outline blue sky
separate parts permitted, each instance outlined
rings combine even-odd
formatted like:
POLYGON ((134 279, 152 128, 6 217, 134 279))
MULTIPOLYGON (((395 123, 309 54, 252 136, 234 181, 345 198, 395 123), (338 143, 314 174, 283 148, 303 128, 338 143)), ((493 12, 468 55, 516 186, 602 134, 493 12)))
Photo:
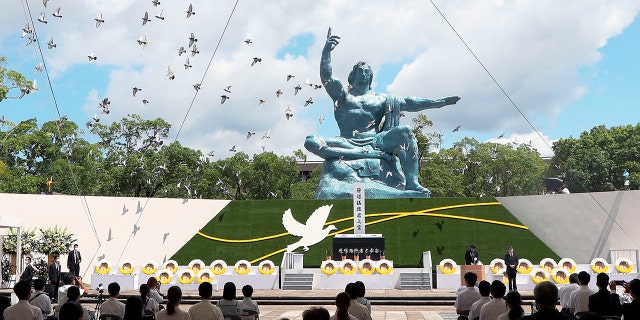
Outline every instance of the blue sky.
MULTIPOLYGON (((183 15, 189 1, 176 1, 153 8, 150 1, 93 1, 51 0, 47 9, 38 1, 29 1, 33 20, 46 11, 48 24, 35 23, 60 113, 82 126, 97 112, 103 122, 117 121, 127 114, 136 113, 146 118, 161 117, 173 125, 167 140, 174 140, 181 122, 186 122, 177 139, 183 144, 207 153, 215 149, 216 159, 233 155, 227 150, 233 145, 250 155, 265 150, 287 155, 303 146, 304 138, 310 134, 333 136, 339 134, 332 116, 332 104, 323 89, 315 90, 304 85, 305 80, 319 84, 318 61, 328 26, 343 39, 333 53, 334 75, 346 83, 346 75, 356 61, 365 60, 374 67, 374 90, 405 96, 437 98, 456 94, 463 98, 457 105, 425 112, 449 144, 465 136, 488 142, 505 132, 502 142, 532 143, 545 155, 551 154, 546 145, 557 139, 575 136, 598 125, 614 126, 638 123, 640 60, 640 26, 637 1, 517 1, 434 1, 495 78, 546 140, 537 136, 427 1, 370 1, 365 4, 334 0, 330 5, 302 0, 293 4, 243 1, 238 5, 222 39, 221 34, 235 1, 192 1, 196 15, 188 19, 183 15), (185 55, 178 57, 177 47, 187 45, 190 32, 196 33, 200 54, 189 58, 193 68, 183 69, 185 55), (100 115, 96 104, 105 96, 112 101, 110 115, 100 115), (162 10, 165 20, 154 19, 142 27, 141 14, 157 15, 162 10), (220 96, 227 85, 232 85, 231 99, 220 105, 220 96), (93 18, 102 11, 106 23, 95 29, 93 18), (152 42, 144 49, 135 42, 143 34, 152 42), (167 65, 175 71, 176 80, 165 79, 167 65), (291 104, 295 117, 286 121, 284 111, 291 104), (144 88, 135 99, 130 93, 133 85, 144 88), (64 18, 52 18, 51 13, 59 6, 64 18), (47 50, 46 43, 52 37, 59 47, 47 50), (191 85, 202 81, 202 89, 196 94, 191 85), (94 51, 99 59, 89 63, 87 55, 94 51), (302 83, 303 90, 295 96, 292 87, 302 83), (255 56, 264 59, 253 67, 249 64, 255 56), (257 132, 253 139, 245 140, 247 131, 257 132), (315 102, 309 107, 302 106, 310 96, 315 102), (279 99, 274 96, 277 89, 285 91, 279 99), (269 130, 271 139, 259 140, 269 130), (297 77, 286 82, 286 74, 293 74, 297 77), (248 37, 253 38, 250 46, 242 42, 248 37), (142 98, 151 102, 143 108, 142 98), (258 107, 260 98, 268 102, 258 107), (460 124, 460 132, 450 132, 460 124), (219 49, 212 55, 221 37, 219 49), (321 114, 326 120, 319 124, 321 114)), ((0 54, 8 57, 8 67, 38 80, 40 91, 23 99, 0 101, 0 115, 13 122, 36 117, 40 123, 56 118, 53 99, 44 74, 34 75, 34 66, 41 61, 33 45, 26 47, 21 32, 27 18, 20 0, 7 3, 0 14, 0 54)), ((409 126, 411 114, 402 121, 409 126)))

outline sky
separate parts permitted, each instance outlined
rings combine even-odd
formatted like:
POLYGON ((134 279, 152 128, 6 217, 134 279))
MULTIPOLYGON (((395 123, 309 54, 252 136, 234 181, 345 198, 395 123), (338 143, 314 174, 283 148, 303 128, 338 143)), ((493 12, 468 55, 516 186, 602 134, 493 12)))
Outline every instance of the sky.
MULTIPOLYGON (((442 133, 445 147, 466 136, 480 141, 530 143, 544 156, 553 155, 549 147, 556 139, 574 137, 595 126, 635 125, 640 121, 636 109, 640 101, 640 40, 639 1, 581 0, 562 1, 540 0, 395 0, 349 1, 163 0, 155 7, 150 0, 50 0, 45 8, 42 1, 5 0, 0 15, 0 55, 8 58, 7 66, 38 82, 39 91, 19 99, 0 101, 0 114, 13 123, 36 117, 40 124, 65 115, 79 125, 88 141, 96 140, 83 125, 97 114, 102 124, 118 121, 128 114, 138 114, 147 119, 163 118, 173 126, 164 142, 179 141, 182 145, 213 154, 212 160, 233 156, 232 147, 251 156, 264 150, 287 156, 300 148, 313 160, 320 160, 303 148, 306 135, 338 136, 338 129, 332 114, 333 104, 323 88, 315 89, 304 83, 319 84, 319 62, 329 26, 342 40, 332 53, 333 76, 345 82, 353 65, 363 59, 374 68, 374 91, 403 96, 414 96, 434 99, 456 95, 462 98, 456 105, 423 111, 434 123, 432 130, 442 133), (40 48, 20 36, 27 21, 36 33, 40 48), (97 104, 105 97, 111 101, 110 114, 101 114, 97 104), (198 54, 190 55, 189 34, 195 34, 198 54), (34 67, 42 62, 47 71, 35 74, 34 67), (284 113, 289 105, 295 114, 288 121, 284 113), (144 47, 137 40, 144 34, 150 42, 144 47), (166 79, 168 66, 174 71, 175 80, 166 79), (96 28, 96 18, 100 12, 105 22, 96 28), (145 11, 151 20, 145 25, 141 23, 145 11), (188 4, 196 13, 187 19, 188 4), (51 15, 60 6, 61 19, 51 15), (44 11, 46 24, 36 20, 44 11), (55 42, 56 48, 47 49, 49 39, 55 42), (301 85, 302 90, 294 95, 294 86, 301 85), (143 90, 132 96, 133 86, 143 90), (230 98, 221 105, 221 94, 230 98), (178 56, 181 45, 188 51, 178 56), (187 56, 192 67, 184 68, 187 56), (201 90, 194 90, 195 83, 201 83, 201 90), (284 92, 279 98, 275 93, 279 88, 284 92), (262 59, 252 66, 254 56, 262 59), (246 132, 256 132, 248 140, 246 132), (303 106, 310 97, 314 103, 303 106), (296 76, 287 82, 287 74, 296 76), (91 53, 98 59, 89 61, 91 53)), ((400 124, 409 126, 416 113, 403 117, 400 124)))

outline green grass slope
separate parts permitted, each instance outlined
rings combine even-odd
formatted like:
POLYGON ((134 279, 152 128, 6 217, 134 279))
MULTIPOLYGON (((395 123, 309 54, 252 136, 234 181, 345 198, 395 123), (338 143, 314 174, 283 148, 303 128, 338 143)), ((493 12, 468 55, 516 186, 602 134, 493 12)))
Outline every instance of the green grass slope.
MULTIPOLYGON (((493 222, 499 222, 521 225, 519 221, 501 205, 474 206, 474 204, 496 202, 494 198, 432 198, 427 199, 366 199, 367 224, 366 231, 371 234, 379 233, 385 237, 387 259, 393 260, 395 267, 421 267, 422 252, 430 250, 434 266, 445 258, 452 258, 458 263, 464 263, 464 253, 471 243, 475 243, 480 253, 480 260, 486 265, 493 259, 504 257, 507 247, 512 244, 521 258, 528 258, 534 265, 544 258, 560 258, 529 230, 493 222), (464 207, 447 209, 442 207, 468 205, 464 207), (398 216, 404 213, 417 213, 413 215, 398 216), (425 214, 438 214, 444 216, 429 216, 425 214), (374 223, 382 218, 388 221, 374 223), (375 214, 389 214, 380 216, 368 216, 375 214), (478 219, 492 220, 487 222, 478 219)), ((221 258, 231 265, 242 258, 256 263, 265 259, 272 260, 277 266, 282 261, 283 253, 274 254, 300 238, 288 234, 282 235, 287 232, 282 225, 282 214, 290 208, 294 217, 303 224, 314 210, 325 204, 334 204, 327 222, 352 217, 353 204, 352 200, 270 200, 266 201, 233 201, 200 231, 203 235, 195 234, 172 258, 185 265, 193 259, 201 259, 207 263, 221 258), (224 239, 220 241, 209 237, 224 239)), ((328 237, 305 252, 304 267, 318 267, 332 246, 332 238, 328 237)), ((353 219, 342 222, 332 223, 341 231, 353 227, 353 219)), ((343 233, 354 233, 350 230, 343 233)))

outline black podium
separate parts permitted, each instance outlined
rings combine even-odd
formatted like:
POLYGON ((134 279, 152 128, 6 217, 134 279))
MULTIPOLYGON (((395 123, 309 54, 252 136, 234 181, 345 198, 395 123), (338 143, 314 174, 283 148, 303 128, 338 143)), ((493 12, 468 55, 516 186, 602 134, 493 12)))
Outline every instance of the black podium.
POLYGON ((359 260, 365 259, 368 255, 371 260, 377 261, 381 259, 381 255, 384 255, 385 247, 385 238, 380 234, 340 234, 333 237, 333 245, 332 256, 333 260, 340 261, 344 256, 348 259, 356 260, 354 256, 359 256, 359 260))

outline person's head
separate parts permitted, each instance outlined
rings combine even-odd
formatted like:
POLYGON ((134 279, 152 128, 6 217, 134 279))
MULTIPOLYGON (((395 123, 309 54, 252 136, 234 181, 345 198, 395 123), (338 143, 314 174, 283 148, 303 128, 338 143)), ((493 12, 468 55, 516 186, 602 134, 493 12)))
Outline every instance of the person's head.
POLYGON ((580 271, 582 272, 578 273, 578 280, 580 285, 588 285, 590 281, 590 274, 585 271, 580 271))
POLYGON ((62 280, 65 285, 69 285, 73 284, 74 280, 75 280, 75 276, 70 272, 64 275, 62 280))
POLYGON ((117 298, 119 294, 120 290, 120 286, 117 282, 113 282, 108 285, 108 292, 111 297, 117 298))
POLYGON ((25 262, 26 264, 30 264, 31 262, 31 257, 29 256, 25 256, 25 262))
POLYGON ((181 302, 182 296, 182 292, 179 286, 172 286, 168 289, 167 294, 167 303, 166 307, 168 315, 172 315, 176 312, 176 308, 179 304, 181 302))
POLYGON ((475 251, 477 247, 476 246, 475 244, 471 244, 470 247, 471 250, 475 251))
POLYGON ((490 288, 490 292, 492 297, 496 299, 499 299, 504 297, 506 291, 506 287, 504 283, 498 280, 495 280, 491 283, 490 288))
POLYGON ((538 308, 542 308, 555 307, 557 303, 558 299, 558 290, 557 286, 553 283, 549 281, 544 281, 537 284, 534 289, 534 298, 537 305, 538 303, 538 308))
POLYGON ((361 61, 354 65, 354 66, 348 77, 348 83, 353 87, 363 87, 367 89, 367 90, 371 90, 371 86, 373 78, 373 74, 372 69, 366 62, 361 61))
POLYGON ((511 246, 509 246, 508 249, 508 253, 512 254, 513 252, 514 254, 514 248, 511 246))
POLYGON ((19 300, 26 300, 29 298, 31 291, 31 286, 29 282, 24 281, 20 281, 14 286, 13 290, 19 300))
POLYGON ((78 249, 78 244, 77 243, 73 245, 73 249, 76 250, 78 249))
POLYGON ((632 279, 628 284, 629 292, 634 299, 636 299, 640 297, 640 280, 638 279, 632 279))
POLYGON ((579 282, 578 278, 578 274, 576 273, 572 273, 569 277, 569 283, 578 284, 579 282))
POLYGON ((158 286, 158 280, 154 277, 149 277, 147 281, 147 286, 148 286, 150 290, 156 289, 158 286))
POLYGON ((150 290, 147 284, 141 284, 139 290, 141 299, 144 301, 146 301, 146 299, 149 295, 150 290))
POLYGON ((59 318, 61 320, 82 320, 83 318, 84 310, 82 306, 78 302, 69 300, 60 307, 59 318))
POLYGON ((351 303, 351 298, 349 294, 345 292, 340 292, 336 297, 335 303, 338 310, 347 310, 349 307, 351 303))
POLYGON ((234 283, 232 282, 226 282, 223 289, 223 294, 222 298, 226 300, 232 300, 236 298, 236 287, 234 283))
POLYGON ((34 290, 38 290, 40 291, 44 289, 45 285, 45 280, 41 278, 38 278, 33 281, 34 290))
POLYGON ((60 256, 56 254, 54 255, 53 256, 54 261, 59 263, 60 261, 60 256))
POLYGON ((69 301, 79 301, 81 293, 80 294, 80 289, 76 286, 72 286, 67 289, 67 296, 69 301))
POLYGON ((609 276, 605 273, 599 273, 596 277, 596 285, 600 288, 607 288, 609 284, 609 276))
POLYGON ((123 320, 141 320, 144 307, 144 304, 140 296, 131 296, 127 298, 125 304, 125 308, 123 320))
POLYGON ((483 280, 479 283, 478 288, 481 295, 481 296, 488 297, 490 294, 490 289, 491 285, 488 281, 484 280, 483 280))
POLYGON ((203 282, 199 285, 198 289, 199 295, 202 299, 210 299, 212 295, 213 290, 212 288, 212 284, 209 282, 203 282))
POLYGON ((513 319, 520 319, 524 313, 524 311, 521 306, 522 301, 521 300, 521 296, 519 292, 515 291, 509 291, 506 296, 505 302, 509 309, 509 313, 508 315, 510 320, 513 319))
POLYGON ((364 283, 361 281, 357 281, 354 283, 356 287, 356 293, 358 298, 360 297, 364 297, 366 292, 366 288, 364 283))
POLYGON ((329 311, 325 308, 321 307, 312 307, 310 308, 305 310, 302 314, 302 319, 305 320, 328 320, 330 319, 330 315, 329 311))
POLYGON ((356 299, 357 297, 357 289, 355 283, 348 283, 345 288, 345 292, 349 295, 351 299, 356 299))
POLYGON ((252 297, 253 291, 253 287, 250 285, 246 285, 242 287, 242 293, 244 297, 252 297))
POLYGON ((476 274, 472 272, 466 272, 464 276, 465 282, 466 282, 468 287, 474 287, 477 281, 477 274, 476 274))

